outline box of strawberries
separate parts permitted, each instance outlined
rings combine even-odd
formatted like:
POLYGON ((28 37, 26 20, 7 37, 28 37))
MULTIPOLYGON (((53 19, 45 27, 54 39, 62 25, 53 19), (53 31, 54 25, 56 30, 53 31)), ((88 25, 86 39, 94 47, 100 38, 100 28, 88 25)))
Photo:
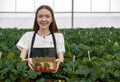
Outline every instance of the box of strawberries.
POLYGON ((36 71, 47 72, 51 72, 56 68, 56 64, 55 59, 54 57, 34 57, 36 58, 32 58, 34 70, 36 71))

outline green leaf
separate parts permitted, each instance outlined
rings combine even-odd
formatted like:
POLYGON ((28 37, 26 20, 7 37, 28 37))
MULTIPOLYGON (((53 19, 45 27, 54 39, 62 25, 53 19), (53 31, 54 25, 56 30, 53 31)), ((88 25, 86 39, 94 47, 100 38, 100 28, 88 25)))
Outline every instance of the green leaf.
POLYGON ((44 82, 46 80, 42 77, 35 82, 44 82))
POLYGON ((5 82, 13 82, 9 79, 6 79, 5 82))

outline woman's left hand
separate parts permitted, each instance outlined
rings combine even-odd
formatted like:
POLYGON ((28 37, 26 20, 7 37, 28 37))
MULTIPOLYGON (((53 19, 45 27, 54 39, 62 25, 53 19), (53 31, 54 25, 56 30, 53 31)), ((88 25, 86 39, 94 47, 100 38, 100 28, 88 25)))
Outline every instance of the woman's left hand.
POLYGON ((58 71, 60 63, 60 59, 56 59, 55 61, 57 65, 56 68, 52 73, 56 73, 58 71))

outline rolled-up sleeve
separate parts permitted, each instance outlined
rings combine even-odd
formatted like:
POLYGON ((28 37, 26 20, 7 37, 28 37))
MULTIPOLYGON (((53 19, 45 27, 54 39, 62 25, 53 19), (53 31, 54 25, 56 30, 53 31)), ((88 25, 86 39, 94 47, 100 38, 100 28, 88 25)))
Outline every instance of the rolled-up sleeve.
POLYGON ((62 33, 59 33, 58 39, 57 42, 57 53, 61 52, 65 52, 65 48, 64 37, 62 33))
POLYGON ((23 49, 21 48, 29 49, 30 45, 29 43, 30 41, 29 37, 30 39, 29 34, 28 32, 24 34, 20 39, 16 45, 19 50, 23 49))

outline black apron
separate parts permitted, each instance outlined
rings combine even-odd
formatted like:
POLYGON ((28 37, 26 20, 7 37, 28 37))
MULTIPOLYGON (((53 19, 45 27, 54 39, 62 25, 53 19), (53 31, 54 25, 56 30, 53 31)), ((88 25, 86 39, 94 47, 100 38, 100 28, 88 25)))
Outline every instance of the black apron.
POLYGON ((37 57, 53 57, 58 58, 57 52, 56 49, 56 42, 55 38, 54 33, 50 33, 52 34, 53 44, 54 42, 54 47, 48 48, 33 48, 33 46, 35 38, 37 32, 36 31, 33 35, 33 36, 31 44, 30 57, 30 58, 37 57))

